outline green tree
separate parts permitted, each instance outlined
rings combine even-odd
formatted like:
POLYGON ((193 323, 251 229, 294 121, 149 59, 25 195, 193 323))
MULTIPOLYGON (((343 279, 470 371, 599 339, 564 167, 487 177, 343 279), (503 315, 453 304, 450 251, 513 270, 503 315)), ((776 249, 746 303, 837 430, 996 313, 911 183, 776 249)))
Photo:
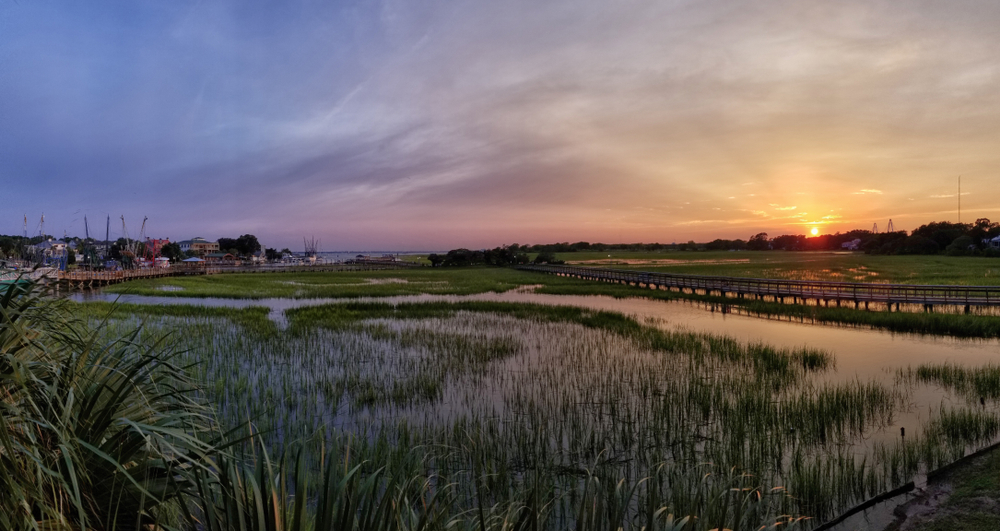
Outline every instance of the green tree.
POLYGON ((563 264, 565 261, 558 260, 553 252, 549 251, 541 251, 535 258, 533 262, 537 264, 563 264))
POLYGON ((745 246, 749 250, 766 250, 770 249, 768 234, 765 232, 761 232, 751 237, 745 246))
POLYGON ((168 258, 172 262, 176 262, 184 258, 184 253, 181 249, 179 244, 175 242, 171 242, 161 247, 160 252, 161 256, 168 258))
POLYGON ((948 245, 945 249, 946 253, 953 256, 964 255, 968 255, 973 253, 973 251, 978 252, 973 237, 966 235, 957 238, 948 245))
POLYGON ((236 248, 239 252, 240 256, 245 257, 249 257, 261 250, 261 245, 256 237, 251 234, 245 234, 236 239, 236 248))

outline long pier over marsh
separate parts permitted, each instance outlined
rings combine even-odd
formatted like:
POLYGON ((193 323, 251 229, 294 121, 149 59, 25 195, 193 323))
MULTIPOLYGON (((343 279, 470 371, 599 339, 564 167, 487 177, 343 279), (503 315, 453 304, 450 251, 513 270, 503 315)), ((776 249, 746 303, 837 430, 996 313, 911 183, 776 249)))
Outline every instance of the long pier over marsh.
POLYGON ((712 295, 741 299, 748 298, 782 303, 849 306, 859 309, 897 310, 917 308, 930 313, 937 306, 956 307, 969 314, 972 307, 1000 307, 1000 286, 925 285, 860 283, 691 275, 563 265, 523 265, 518 269, 596 281, 624 284, 650 289, 661 289, 693 294, 712 295))

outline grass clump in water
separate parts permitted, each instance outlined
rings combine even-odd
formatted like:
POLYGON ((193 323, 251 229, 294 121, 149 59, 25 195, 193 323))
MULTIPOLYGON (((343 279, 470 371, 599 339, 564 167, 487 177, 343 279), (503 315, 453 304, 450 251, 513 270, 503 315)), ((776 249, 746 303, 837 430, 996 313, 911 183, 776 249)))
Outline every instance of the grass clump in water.
MULTIPOLYGON (((581 518, 581 508, 605 503, 594 522, 641 521, 648 512, 689 516, 688 529, 753 529, 778 522, 781 515, 808 515, 820 519, 908 480, 922 466, 946 461, 991 433, 965 418, 963 408, 941 412, 941 422, 912 430, 904 442, 880 437, 912 402, 907 386, 878 381, 827 381, 835 360, 828 352, 807 348, 781 349, 720 336, 667 329, 619 314, 578 308, 484 302, 414 304, 349 303, 299 308, 288 312, 289 329, 256 334, 250 320, 240 325, 224 316, 136 316, 153 329, 181 328, 180 341, 196 379, 207 383, 206 393, 230 426, 254 421, 254 430, 280 452, 303 448, 302 466, 311 482, 320 481, 327 451, 364 465, 359 473, 425 479, 434 489, 448 484, 444 515, 483 510, 476 522, 509 516, 536 518, 541 527, 566 528, 581 518), (512 504, 530 505, 531 511, 509 513, 512 504)), ((120 326, 134 325, 126 316, 120 326)))
POLYGON ((936 384, 955 391, 971 402, 981 399, 995 400, 1000 399, 1000 366, 990 364, 980 367, 964 367, 953 364, 945 363, 941 364, 922 364, 910 376, 921 382, 936 384))

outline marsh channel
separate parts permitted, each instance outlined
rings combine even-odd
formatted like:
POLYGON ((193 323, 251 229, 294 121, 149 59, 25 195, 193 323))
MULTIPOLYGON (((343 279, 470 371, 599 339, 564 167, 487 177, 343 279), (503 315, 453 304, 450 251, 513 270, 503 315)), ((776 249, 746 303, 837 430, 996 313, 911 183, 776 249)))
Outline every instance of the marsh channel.
MULTIPOLYGON (((996 340, 968 339, 897 333, 862 328, 763 318, 726 312, 715 306, 689 301, 661 301, 639 298, 614 298, 602 296, 572 296, 538 294, 526 289, 462 296, 436 295, 339 299, 246 299, 121 295, 93 292, 71 295, 76 302, 100 301, 147 305, 186 305, 235 308, 266 307, 279 330, 288 329, 287 309, 354 303, 387 303, 391 305, 435 302, 458 303, 473 301, 571 307, 622 314, 640 323, 666 331, 725 336, 743 344, 768 345, 777 349, 816 349, 832 355, 832 368, 809 375, 813 388, 860 385, 866 382, 877 382, 889 389, 907 388, 895 397, 891 412, 855 431, 853 438, 839 449, 874 465, 873 448, 898 446, 902 439, 919 439, 942 412, 965 410, 1000 420, 1000 403, 995 396, 972 396, 967 390, 940 380, 913 378, 919 366, 978 368, 1000 366, 1000 343, 996 340)), ((394 415, 455 417, 475 400, 452 389, 445 389, 439 402, 395 407, 394 415), (433 416, 425 412, 428 407, 435 409, 433 416)), ((891 520, 891 508, 907 500, 904 495, 848 520, 836 529, 877 529, 891 520)), ((350 409, 338 408, 335 416, 322 419, 347 429, 362 422, 384 421, 386 410, 371 405, 350 409)), ((972 452, 997 442, 995 420, 989 429, 954 449, 936 466, 963 453, 972 452)), ((899 475, 892 472, 882 485, 890 488, 901 481, 914 480, 919 485, 930 466, 923 464, 899 475)), ((467 333, 467 329, 484 326, 483 322, 469 322, 450 325, 449 334, 467 333)), ((401 333, 418 325, 393 323, 382 319, 376 323, 401 333)), ((524 331, 503 320, 485 324, 516 333, 524 331)), ((503 400, 504 390, 489 390, 482 393, 486 400, 503 400)), ((851 505, 848 496, 830 508, 839 512, 851 505)), ((507 360, 509 368, 517 369, 517 360, 507 360)), ((528 332, 545 335, 546 327, 528 332)), ((537 351, 529 357, 544 356, 546 351, 537 351)), ((568 341, 565 336, 553 340, 568 341)))

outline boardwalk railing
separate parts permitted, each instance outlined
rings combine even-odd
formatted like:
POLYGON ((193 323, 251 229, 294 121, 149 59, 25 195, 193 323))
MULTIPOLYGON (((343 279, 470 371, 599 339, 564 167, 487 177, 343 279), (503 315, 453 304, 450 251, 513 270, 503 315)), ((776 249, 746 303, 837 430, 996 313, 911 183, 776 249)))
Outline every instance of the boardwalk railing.
POLYGON ((172 271, 168 268, 151 268, 147 269, 126 270, 112 271, 72 271, 68 272, 62 271, 58 272, 58 279, 69 281, 87 281, 98 280, 106 282, 111 282, 129 280, 139 278, 150 278, 175 275, 177 271, 172 271))
POLYGON ((741 298, 746 295, 771 297, 779 301, 789 298, 809 300, 864 303, 908 304, 974 306, 1000 306, 1000 286, 915 285, 907 284, 882 284, 818 281, 808 281, 691 275, 560 265, 525 265, 517 268, 528 270, 592 280, 632 284, 658 288, 689 290, 693 293, 700 291, 706 294, 718 293, 723 296, 734 295, 741 298))

